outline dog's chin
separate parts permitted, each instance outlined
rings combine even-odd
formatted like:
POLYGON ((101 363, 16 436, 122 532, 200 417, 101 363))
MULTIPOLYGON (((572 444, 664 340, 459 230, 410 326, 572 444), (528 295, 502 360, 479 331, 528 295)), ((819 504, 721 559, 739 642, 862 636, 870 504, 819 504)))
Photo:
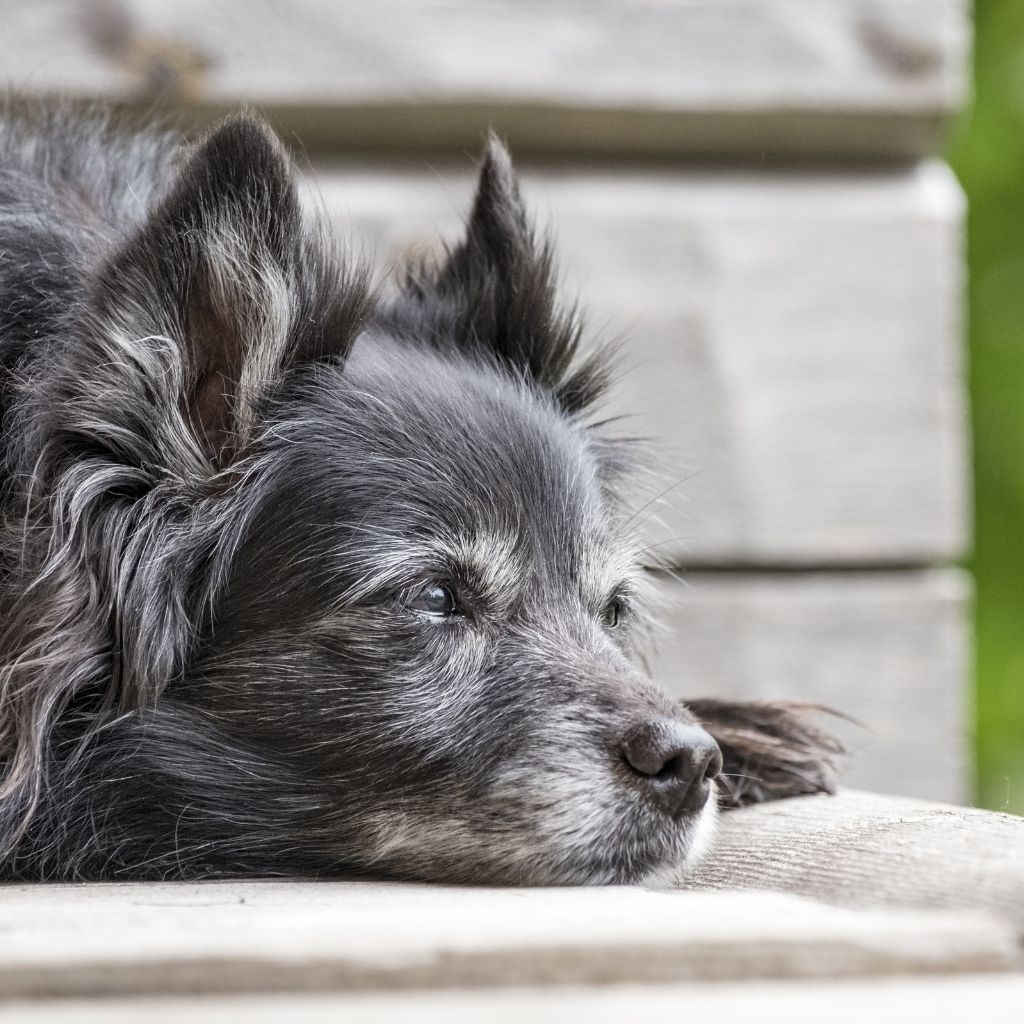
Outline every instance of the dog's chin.
MULTIPOLYGON (((701 811, 678 822, 662 818, 642 823, 645 827, 639 829, 635 821, 602 849, 588 851, 573 868, 564 868, 553 884, 574 885, 642 885, 654 888, 670 887, 695 870, 713 846, 719 815, 717 796, 713 790, 711 796, 701 811)), ((551 880, 545 881, 538 880, 526 884, 551 884, 551 880)), ((539 874, 547 874, 541 866, 539 874)))
POLYGON ((671 828, 656 830, 646 853, 633 850, 633 856, 625 859, 621 876, 610 880, 605 884, 638 884, 654 888, 670 887, 693 871, 704 859, 712 847, 716 833, 719 813, 717 800, 713 794, 702 810, 680 822, 673 822, 671 828))
POLYGON ((709 853, 714 843, 719 817, 718 796, 713 792, 704 809, 683 825, 684 841, 678 854, 674 857, 667 858, 637 881, 650 888, 666 888, 674 885, 694 871, 709 853))
POLYGON ((538 835, 525 828, 518 843, 513 830, 496 843, 493 833, 484 833, 459 819, 393 813, 373 818, 373 852, 356 860, 345 860, 349 867, 372 876, 411 880, 483 885, 568 886, 642 885, 668 888, 701 863, 713 844, 719 812, 714 786, 704 809, 679 821, 648 811, 609 818, 597 813, 588 819, 584 828, 561 814, 538 835))

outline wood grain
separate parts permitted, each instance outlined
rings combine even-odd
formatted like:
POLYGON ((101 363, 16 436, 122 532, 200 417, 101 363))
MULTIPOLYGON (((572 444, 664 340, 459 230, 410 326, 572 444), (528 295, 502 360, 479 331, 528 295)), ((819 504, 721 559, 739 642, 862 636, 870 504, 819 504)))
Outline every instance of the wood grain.
POLYGON ((58 92, 85 97, 106 96, 146 104, 157 98, 210 109, 252 102, 271 109, 309 141, 355 146, 461 146, 493 123, 525 146, 566 151, 697 153, 823 153, 906 156, 931 151, 944 118, 958 107, 964 93, 969 28, 966 0, 619 0, 522 3, 511 0, 381 0, 373 4, 311 0, 206 3, 201 0, 55 0, 34 4, 1 0, 0 70, 4 79, 29 94, 58 92))
POLYGON ((785 891, 849 907, 899 907, 985 910, 1009 921, 1024 935, 1024 817, 847 789, 834 797, 811 797, 748 808, 723 816, 714 852, 685 885, 698 889, 736 889, 785 891))
POLYGON ((961 1021, 977 1014, 979 1007, 996 1020, 1012 1020, 1024 1001, 1024 976, 1016 973, 875 978, 846 981, 745 981, 741 984, 625 985, 583 988, 572 986, 544 990, 460 991, 399 993, 255 995, 126 999, 18 1001, 0 1006, 2 1024, 148 1024, 282 1024, 392 1024, 396 1021, 415 1021, 419 1024, 519 1024, 563 1024, 567 1021, 585 1021, 589 1024, 620 1024, 628 1020, 711 1020, 725 1024, 743 1024, 755 1018, 759 1024, 863 1024, 906 1024, 910 1021, 961 1021))
POLYGON ((501 986, 805 977, 841 977, 1008 969, 1021 961, 1014 929, 982 914, 846 910, 780 894, 652 892, 637 888, 494 889, 350 882, 248 882, 244 883, 8 886, 0 909, 0 994, 3 998, 220 993, 482 988, 501 986))

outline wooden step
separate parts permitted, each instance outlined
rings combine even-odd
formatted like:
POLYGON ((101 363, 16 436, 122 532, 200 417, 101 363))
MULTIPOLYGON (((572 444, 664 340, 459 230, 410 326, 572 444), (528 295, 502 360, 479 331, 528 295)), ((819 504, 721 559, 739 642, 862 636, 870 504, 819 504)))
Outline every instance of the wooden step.
POLYGON ((580 889, 487 889, 377 883, 251 882, 243 883, 8 886, 0 903, 0 999, 294 991, 345 991, 586 983, 628 983, 795 977, 827 977, 1005 970, 1020 963, 1015 929, 992 918, 968 913, 852 911, 779 894, 655 892, 636 888, 580 889))

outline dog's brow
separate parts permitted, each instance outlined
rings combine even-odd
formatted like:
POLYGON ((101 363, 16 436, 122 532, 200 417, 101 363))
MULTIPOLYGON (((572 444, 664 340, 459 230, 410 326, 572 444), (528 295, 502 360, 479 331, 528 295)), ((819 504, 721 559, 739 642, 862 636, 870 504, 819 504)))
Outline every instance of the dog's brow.
POLYGON ((486 593, 488 597, 499 606, 511 605, 523 586, 528 570, 522 552, 518 548, 513 538, 490 532, 467 537, 453 538, 449 542, 438 544, 438 553, 447 560, 462 567, 470 579, 486 593))
POLYGON ((630 593, 639 589, 642 578, 639 554, 635 544, 620 541, 602 546, 593 545, 586 550, 582 559, 582 575, 585 587, 601 600, 605 600, 618 593, 630 593))

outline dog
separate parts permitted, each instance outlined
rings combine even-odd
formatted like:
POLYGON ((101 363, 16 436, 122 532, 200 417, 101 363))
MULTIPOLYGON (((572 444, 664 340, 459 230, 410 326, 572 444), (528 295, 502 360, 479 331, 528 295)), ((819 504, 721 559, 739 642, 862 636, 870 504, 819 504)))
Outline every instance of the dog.
POLYGON ((639 670, 647 577, 627 495, 637 453, 596 415, 612 374, 607 350, 584 348, 579 315, 559 297, 551 244, 532 227, 504 144, 488 139, 464 236, 436 261, 410 265, 388 293, 339 244, 302 199, 293 162, 265 122, 249 112, 231 117, 191 146, 162 131, 121 131, 102 115, 50 111, 5 115, 0 128, 0 511, 0 877, 11 879, 140 879, 341 875, 528 885, 636 883, 667 877, 697 862, 710 844, 719 807, 833 789, 835 744, 798 704, 673 700, 639 670))

